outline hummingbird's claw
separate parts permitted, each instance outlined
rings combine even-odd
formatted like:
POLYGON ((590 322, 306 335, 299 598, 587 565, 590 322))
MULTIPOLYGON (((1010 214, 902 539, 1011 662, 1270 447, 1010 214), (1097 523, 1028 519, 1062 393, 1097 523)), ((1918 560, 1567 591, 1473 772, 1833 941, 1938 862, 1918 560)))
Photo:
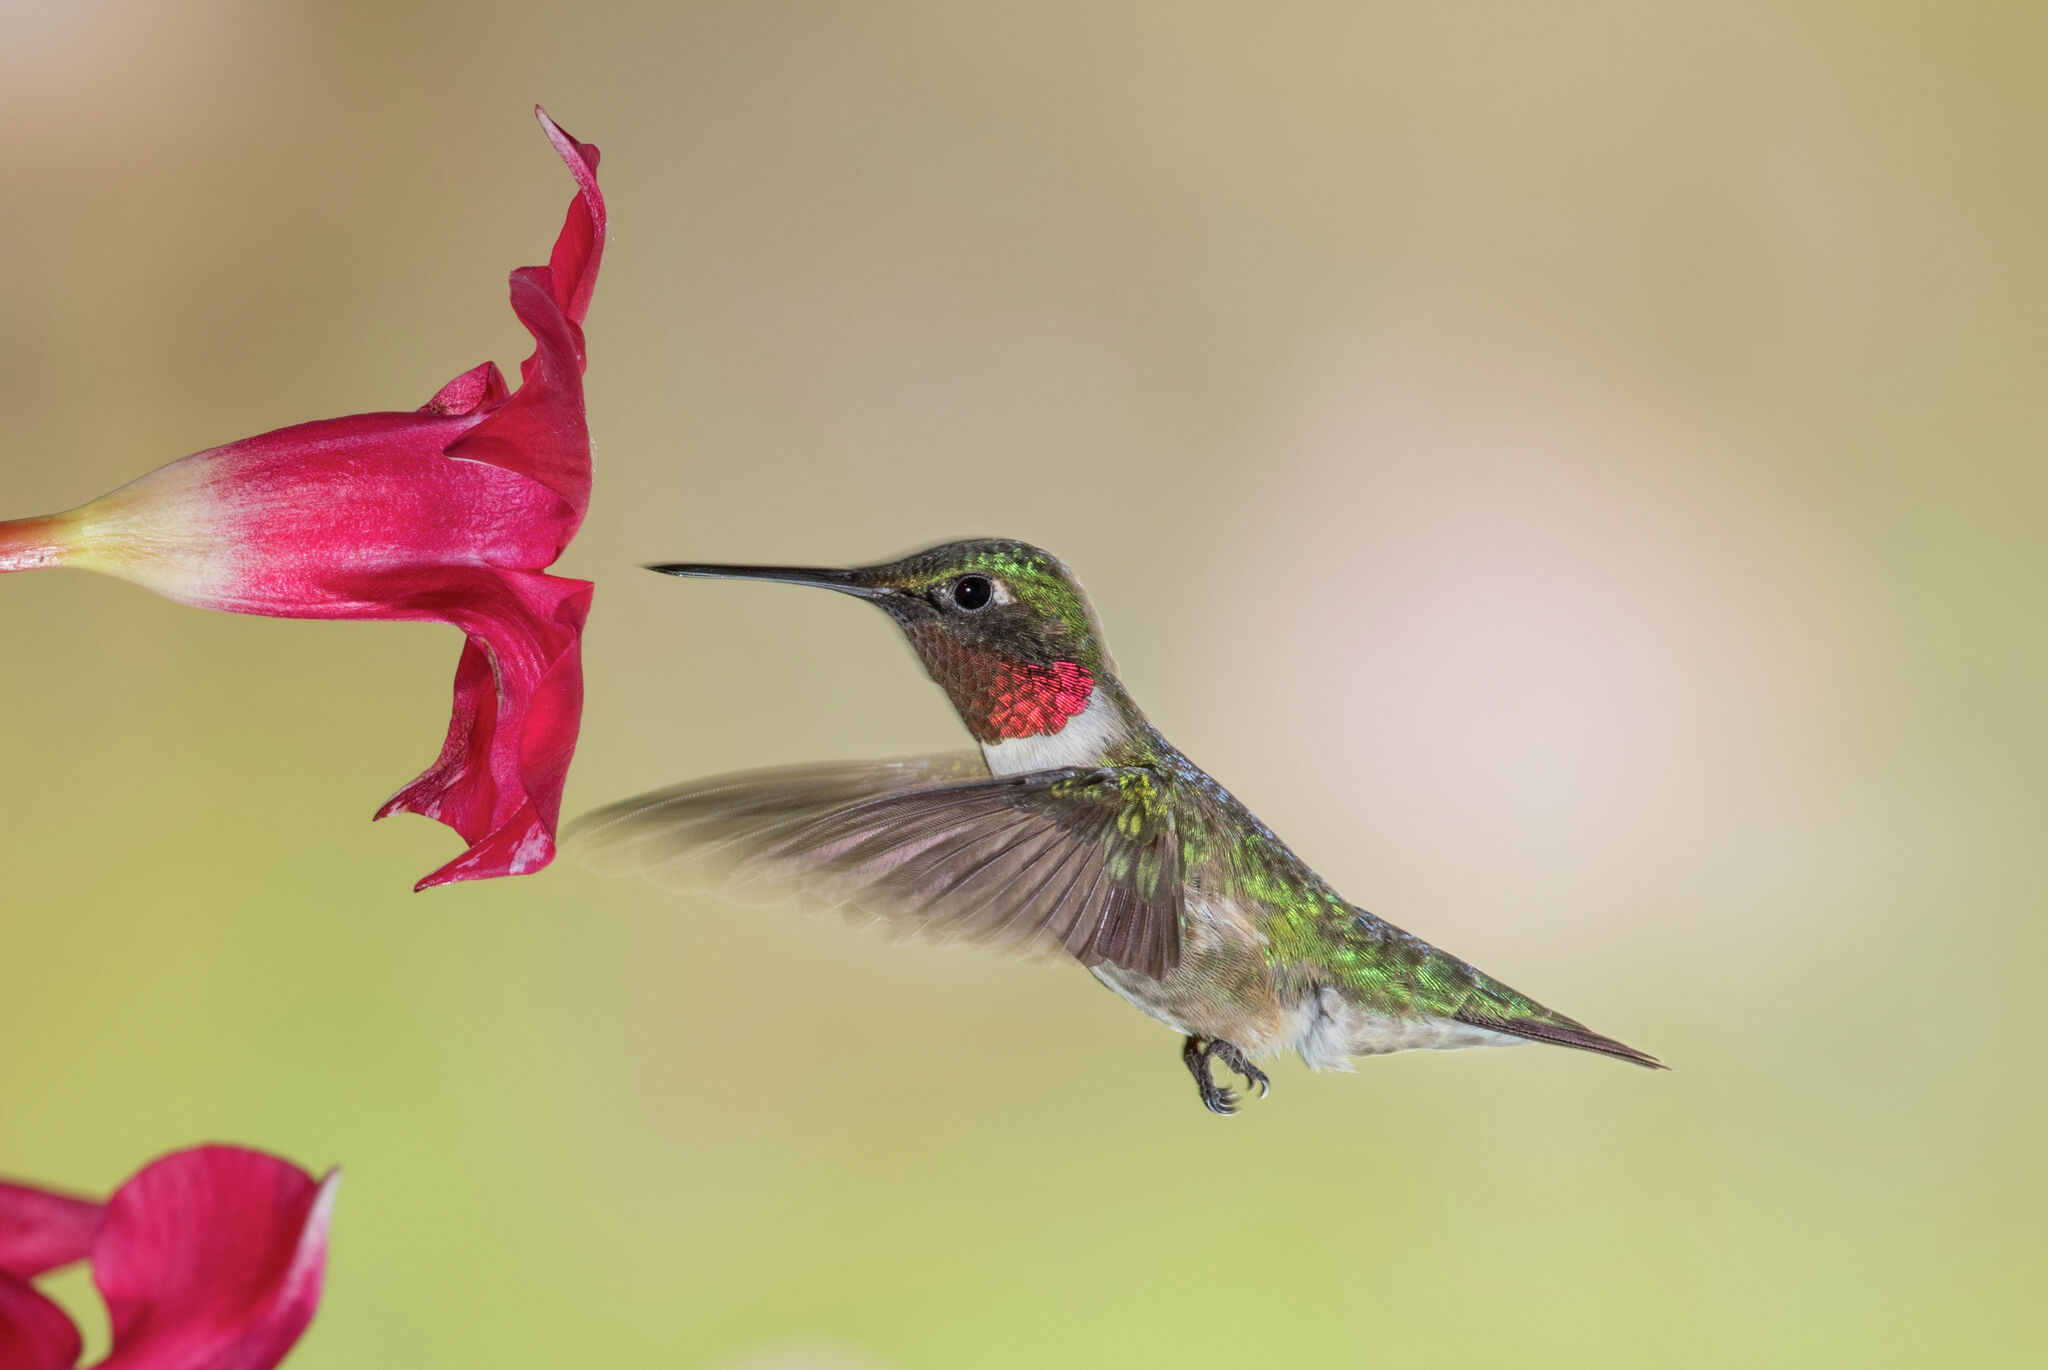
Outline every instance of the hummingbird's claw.
POLYGON ((1256 1085, 1263 1099, 1270 1091, 1270 1083, 1267 1076, 1255 1066, 1235 1044, 1219 1039, 1206 1039, 1190 1034, 1184 1041, 1183 1059, 1196 1082, 1203 1105, 1218 1116, 1230 1116, 1238 1111, 1237 1096, 1233 1090, 1214 1081, 1210 1066, 1211 1058, 1220 1059, 1226 1067, 1243 1078, 1249 1086, 1256 1085))
POLYGON ((1240 1048, 1228 1041, 1216 1040, 1208 1044, 1207 1052, 1222 1060, 1227 1067, 1245 1080, 1248 1086, 1257 1086, 1263 1099, 1270 1093, 1270 1082, 1265 1073, 1252 1064, 1240 1048))

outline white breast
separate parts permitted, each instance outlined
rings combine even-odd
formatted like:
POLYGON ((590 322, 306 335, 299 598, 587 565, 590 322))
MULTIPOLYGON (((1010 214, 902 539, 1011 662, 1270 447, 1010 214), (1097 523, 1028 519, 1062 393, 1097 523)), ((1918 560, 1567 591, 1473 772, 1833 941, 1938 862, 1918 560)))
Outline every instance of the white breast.
POLYGON ((1008 776, 1058 768, 1099 765, 1110 748, 1121 740, 1121 720, 1105 689, 1097 688, 1082 712, 1069 719, 1058 732, 1025 738, 1015 738, 981 746, 988 766, 995 776, 1008 776))

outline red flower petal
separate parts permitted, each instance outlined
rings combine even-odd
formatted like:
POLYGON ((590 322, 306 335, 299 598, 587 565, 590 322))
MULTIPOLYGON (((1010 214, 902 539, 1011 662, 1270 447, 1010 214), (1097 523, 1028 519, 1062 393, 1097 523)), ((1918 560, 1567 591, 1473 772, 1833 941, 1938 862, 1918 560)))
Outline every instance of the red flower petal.
POLYGON ((317 1184, 306 1173, 276 1157, 232 1147, 209 1146, 172 1154, 147 1166, 114 1194, 93 1253, 93 1273, 112 1318, 113 1350, 99 1370, 271 1370, 295 1344, 313 1317, 322 1289, 330 1217, 340 1172, 317 1184))
POLYGON ((594 589, 589 582, 529 572, 450 570, 438 584, 423 585, 407 603, 408 615, 453 621, 470 635, 457 669, 450 729, 438 761, 378 811, 378 819, 400 811, 423 814, 451 826, 473 845, 467 853, 420 881, 416 890, 460 880, 529 873, 553 859, 561 796, 576 740, 582 701, 580 639, 594 589))
POLYGON ((422 414, 464 416, 503 404, 509 393, 502 376, 494 362, 485 362, 450 381, 418 412, 422 414))
POLYGON ((575 512, 563 543, 574 533, 587 508, 591 484, 590 458, 581 384, 586 361, 582 324, 597 280, 606 228, 606 208, 595 177, 600 151, 569 136, 537 106, 535 115, 579 184, 579 198, 571 205, 547 267, 521 267, 510 276, 513 310, 535 339, 535 351, 522 365, 522 384, 501 409, 447 448, 448 457, 492 464, 523 474, 565 498, 575 512))
POLYGON ((0 1368, 7 1370, 72 1370, 83 1349, 79 1333, 64 1311, 22 1280, 0 1272, 0 1368))
POLYGON ((534 111, 553 145, 578 181, 584 214, 573 204, 550 259, 550 274, 557 303, 571 321, 580 325, 586 314, 599 269, 604 246, 607 212, 595 175, 601 157, 597 147, 577 141, 557 125, 538 104, 534 111))
POLYGON ((559 538, 564 547, 580 525, 590 498, 591 465, 581 381, 583 367, 581 331, 555 305, 546 268, 526 267, 511 273, 511 301, 515 312, 535 339, 536 349, 522 365, 522 385, 510 398, 480 423, 445 447, 446 457, 494 466, 524 476, 559 496, 569 507, 559 538))
POLYGON ((0 1271, 26 1279, 86 1257, 102 1220, 103 1206, 97 1202, 43 1189, 0 1181, 0 1271))

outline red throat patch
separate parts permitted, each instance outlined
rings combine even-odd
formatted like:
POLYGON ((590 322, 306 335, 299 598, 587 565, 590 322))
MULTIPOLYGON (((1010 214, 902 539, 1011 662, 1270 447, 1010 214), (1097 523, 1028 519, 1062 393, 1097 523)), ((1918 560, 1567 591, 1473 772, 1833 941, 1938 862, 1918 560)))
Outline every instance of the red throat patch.
POLYGON ((1067 727, 1067 720, 1081 712, 1096 692, 1096 675, 1076 661, 1050 661, 1041 666, 974 643, 963 643, 920 624, 908 632, 924 661, 924 667, 944 690, 977 742, 992 743, 1013 737, 1041 737, 1067 727))
POLYGON ((1004 662, 984 692, 987 728, 999 739, 1024 738, 1059 732, 1070 719, 1085 710, 1094 690, 1094 677, 1077 663, 1062 661, 1048 667, 1004 662))
POLYGON ((932 677, 945 691, 978 741, 986 743, 1058 733, 1071 718, 1086 710, 1095 689, 1095 675, 1076 662, 1057 661, 1042 665, 1021 662, 996 651, 955 641, 935 633, 913 629, 911 634, 932 677))

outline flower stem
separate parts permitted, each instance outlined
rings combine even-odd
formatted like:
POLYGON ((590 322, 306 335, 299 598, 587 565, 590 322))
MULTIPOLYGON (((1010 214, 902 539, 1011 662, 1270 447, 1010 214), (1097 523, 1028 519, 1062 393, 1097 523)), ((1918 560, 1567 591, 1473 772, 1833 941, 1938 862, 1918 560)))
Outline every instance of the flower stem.
POLYGON ((0 523, 0 573, 43 568, 62 564, 75 549, 69 538, 75 531, 73 519, 65 515, 54 515, 0 523))

